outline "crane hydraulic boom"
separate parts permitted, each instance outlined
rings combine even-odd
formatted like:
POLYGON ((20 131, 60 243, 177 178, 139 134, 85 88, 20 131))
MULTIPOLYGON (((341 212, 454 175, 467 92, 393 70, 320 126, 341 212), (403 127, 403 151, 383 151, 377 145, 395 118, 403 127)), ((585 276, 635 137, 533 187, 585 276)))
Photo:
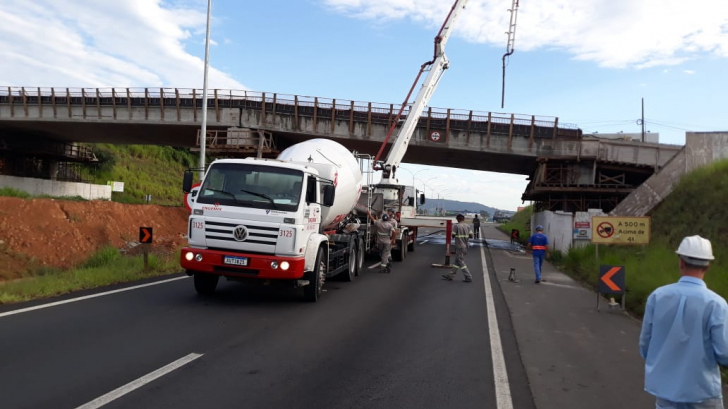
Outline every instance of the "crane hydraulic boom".
POLYGON ((423 64, 407 96, 389 130, 387 136, 374 159, 373 166, 375 170, 383 170, 381 183, 397 184, 396 170, 404 156, 416 126, 423 112, 434 92, 444 72, 449 66, 449 61, 445 53, 445 46, 451 34, 456 20, 459 14, 465 7, 468 0, 456 0, 434 41, 434 56, 432 60, 423 64), (400 129, 385 160, 381 161, 381 156, 407 105, 414 89, 419 82, 422 75, 425 71, 429 72, 407 115, 404 123, 400 129))

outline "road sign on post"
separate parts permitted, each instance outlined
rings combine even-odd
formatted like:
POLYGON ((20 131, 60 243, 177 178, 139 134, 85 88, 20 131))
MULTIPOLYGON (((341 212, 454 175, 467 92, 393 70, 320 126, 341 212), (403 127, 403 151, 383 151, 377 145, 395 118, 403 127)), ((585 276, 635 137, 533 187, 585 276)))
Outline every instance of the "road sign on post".
POLYGON ((139 234, 139 240, 142 246, 143 254, 144 270, 147 271, 148 269, 148 264, 149 248, 151 245, 153 238, 153 231, 152 227, 140 227, 139 234))
POLYGON ((597 244, 648 244, 650 240, 650 217, 627 217, 605 216, 593 216, 591 224, 592 231, 591 238, 591 242, 597 244))
MULTIPOLYGON (((597 311, 599 311, 599 302, 600 294, 620 294, 622 295, 621 299, 622 309, 625 309, 626 285, 625 274, 625 270, 624 266, 600 265, 600 269, 597 293, 597 311)), ((612 301, 609 306, 615 305, 612 298, 612 301)))
POLYGON ((139 234, 139 242, 142 243, 152 243, 153 239, 153 228, 151 227, 140 227, 139 234))
POLYGON ((625 270, 623 266, 600 265, 599 292, 605 294, 623 294, 625 290, 625 270))

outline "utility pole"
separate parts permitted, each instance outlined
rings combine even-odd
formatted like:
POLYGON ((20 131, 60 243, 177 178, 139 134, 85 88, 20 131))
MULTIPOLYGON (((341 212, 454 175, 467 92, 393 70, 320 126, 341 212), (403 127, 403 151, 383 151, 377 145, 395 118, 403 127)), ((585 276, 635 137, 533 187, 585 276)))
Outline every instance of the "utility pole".
POLYGON ((642 112, 641 119, 642 135, 641 140, 644 144, 645 140, 645 130, 644 111, 644 98, 641 99, 642 103, 642 112))
POLYGON ((203 81, 203 100, 202 119, 200 145, 200 180, 204 179, 205 167, 206 133, 207 131, 207 114, 208 106, 207 102, 208 86, 209 47, 210 39, 210 26, 211 4, 212 0, 208 0, 207 13, 206 33, 205 54, 203 81))

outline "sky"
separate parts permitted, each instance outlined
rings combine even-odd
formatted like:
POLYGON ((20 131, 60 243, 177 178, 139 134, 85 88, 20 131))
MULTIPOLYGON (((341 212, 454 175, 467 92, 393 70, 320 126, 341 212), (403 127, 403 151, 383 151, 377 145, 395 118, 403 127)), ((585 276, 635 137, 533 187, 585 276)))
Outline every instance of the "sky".
MULTIPOLYGON (((501 108, 502 63, 513 0, 470 0, 457 22, 445 53, 451 62, 429 104, 433 107, 558 117, 560 123, 575 124, 587 134, 640 132, 641 102, 643 98, 646 131, 659 133, 661 143, 684 144, 685 131, 728 131, 728 2, 724 0, 579 0, 519 0, 514 52, 507 60, 505 106, 501 108)), ((432 58, 433 39, 454 1, 438 0, 212 0, 212 12, 209 87, 397 104, 403 101, 422 63, 432 58)), ((55 87, 157 87, 202 88, 207 0, 3 0, 0 4, 0 86, 55 87)), ((515 210, 527 185, 526 176, 403 164, 402 182, 413 182, 429 196, 479 203, 506 210, 515 210)))

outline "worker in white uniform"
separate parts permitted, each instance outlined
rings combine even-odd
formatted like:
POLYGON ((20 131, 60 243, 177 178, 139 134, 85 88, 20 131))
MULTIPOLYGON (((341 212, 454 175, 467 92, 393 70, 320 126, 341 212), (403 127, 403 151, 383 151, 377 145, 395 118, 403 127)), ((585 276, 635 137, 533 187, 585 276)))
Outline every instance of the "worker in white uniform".
POLYGON ((474 237, 469 225, 470 224, 465 223, 465 216, 459 213, 456 217, 458 223, 452 226, 452 235, 455 239, 456 259, 452 271, 448 274, 442 275, 442 278, 448 281, 453 281, 454 278, 458 271, 462 271, 464 278, 464 282, 468 283, 472 282, 472 276, 465 262, 465 258, 468 248, 468 240, 474 237))
POLYGON ((387 273, 391 273, 391 251, 392 247, 396 242, 395 228, 390 219, 387 213, 382 214, 380 219, 373 217, 370 211, 367 211, 368 216, 373 222, 375 229, 377 248, 380 254, 380 272, 387 273))

